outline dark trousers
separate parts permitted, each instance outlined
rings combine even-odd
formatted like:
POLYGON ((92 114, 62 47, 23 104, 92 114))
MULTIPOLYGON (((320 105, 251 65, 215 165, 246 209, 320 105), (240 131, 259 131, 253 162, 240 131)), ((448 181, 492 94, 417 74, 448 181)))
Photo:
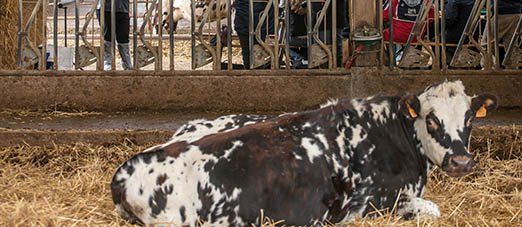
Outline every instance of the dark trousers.
MULTIPOLYGON (((116 16, 115 20, 116 24, 116 37, 117 43, 124 44, 128 44, 129 42, 130 20, 129 15, 128 13, 124 13, 116 12, 116 16)), ((103 32, 105 41, 111 41, 111 12, 110 12, 105 11, 105 24, 103 32)), ((96 14, 97 14, 98 21, 100 22, 100 10, 97 10, 96 14)))

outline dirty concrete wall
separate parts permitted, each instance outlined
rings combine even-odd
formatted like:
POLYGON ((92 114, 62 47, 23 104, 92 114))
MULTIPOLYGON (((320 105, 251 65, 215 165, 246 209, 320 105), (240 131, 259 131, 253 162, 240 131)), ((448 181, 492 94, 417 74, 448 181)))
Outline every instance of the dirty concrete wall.
POLYGON ((361 97, 377 94, 399 94, 419 92, 427 85, 445 80, 461 79, 466 86, 469 94, 487 92, 500 96, 502 107, 522 107, 522 71, 484 72, 456 72, 450 73, 385 71, 374 69, 356 69, 349 72, 341 71, 249 71, 226 72, 202 71, 152 72, 143 71, 133 72, 64 72, 6 71, 0 72, 0 109, 14 109, 37 110, 48 109, 102 111, 106 112, 119 111, 183 111, 192 112, 211 111, 228 112, 281 111, 294 111, 312 108, 332 97, 361 97))

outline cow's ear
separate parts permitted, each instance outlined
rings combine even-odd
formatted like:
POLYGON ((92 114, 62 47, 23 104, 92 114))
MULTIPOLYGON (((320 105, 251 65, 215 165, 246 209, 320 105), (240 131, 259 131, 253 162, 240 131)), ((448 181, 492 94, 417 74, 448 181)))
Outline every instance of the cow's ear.
POLYGON ((403 97, 402 97, 400 101, 400 109, 403 114, 407 117, 411 119, 416 119, 418 116, 420 112, 421 106, 420 107, 420 102, 416 95, 407 95, 403 97))
POLYGON ((489 94, 482 94, 472 98, 471 103, 471 110, 475 113, 475 117, 479 118, 486 117, 488 112, 489 112, 496 109, 498 105, 498 99, 496 96, 489 94))

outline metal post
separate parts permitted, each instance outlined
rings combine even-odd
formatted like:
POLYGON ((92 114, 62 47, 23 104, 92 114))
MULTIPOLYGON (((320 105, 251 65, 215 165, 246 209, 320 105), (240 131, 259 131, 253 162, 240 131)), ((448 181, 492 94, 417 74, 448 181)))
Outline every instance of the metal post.
POLYGON ((169 0, 169 5, 168 14, 170 15, 168 19, 169 21, 169 67, 170 71, 175 70, 174 55, 174 49, 175 45, 174 38, 174 28, 173 1, 175 0, 169 0))
POLYGON ((307 0, 307 23, 307 47, 308 63, 308 67, 310 70, 311 66, 310 62, 311 64, 312 55, 311 48, 313 43, 312 42, 313 37, 312 36, 313 32, 312 30, 315 23, 313 22, 312 17, 312 8, 311 1, 309 0, 307 0))
POLYGON ((231 0, 227 0, 227 50, 228 56, 227 54, 228 60, 227 69, 230 70, 234 69, 233 68, 232 57, 232 33, 231 35, 232 28, 232 24, 231 17, 232 19, 231 9, 232 5, 231 0))
POLYGON ((17 64, 18 68, 22 68, 22 37, 24 33, 23 28, 23 0, 19 0, 18 25, 18 32, 17 37, 18 35, 17 46, 17 64))
POLYGON ((490 70, 492 66, 491 62, 492 60, 492 49, 491 42, 492 36, 491 38, 492 33, 491 28, 492 30, 491 19, 491 2, 488 0, 486 0, 486 19, 487 17, 486 28, 486 54, 485 69, 490 70))
POLYGON ((442 43, 441 50, 442 48, 441 55, 442 70, 447 70, 448 66, 447 65, 446 46, 446 31, 445 6, 445 0, 440 0, 441 10, 443 12, 441 15, 441 39, 442 43))
POLYGON ((62 8, 64 9, 64 18, 65 16, 64 23, 64 32, 65 30, 64 34, 65 38, 64 42, 64 46, 66 47, 68 46, 67 41, 67 19, 68 21, 67 16, 67 7, 62 8))
POLYGON ((100 43, 99 54, 99 55, 101 57, 97 58, 97 70, 103 71, 104 69, 104 44, 104 39, 105 19, 105 4, 106 0, 98 0, 101 1, 100 14, 100 24, 101 34, 99 38, 100 43))
MULTIPOLYGON (((54 53, 53 60, 53 69, 56 70, 58 69, 58 38, 57 40, 58 32, 58 7, 57 0, 54 0, 53 9, 53 28, 54 26, 53 33, 53 55, 54 53)), ((64 20, 67 20, 66 16, 64 20)))
POLYGON ((47 52, 47 11, 48 1, 46 0, 41 0, 43 1, 42 6, 42 27, 43 25, 42 32, 42 38, 43 36, 41 55, 39 68, 41 69, 39 70, 46 70, 47 62, 46 58, 47 52))
POLYGON ((289 19, 290 13, 289 4, 289 0, 284 0, 285 2, 285 12, 284 16, 285 24, 285 59, 286 69, 289 70, 290 68, 290 56, 289 52, 290 50, 289 46, 290 40, 290 29, 289 31, 290 23, 289 19))
POLYGON ((196 24, 195 9, 195 0, 191 0, 191 33, 192 31, 191 40, 191 54, 192 62, 191 60, 192 65, 192 69, 196 69, 195 55, 196 33, 195 29, 196 24))
POLYGON ((111 63, 111 70, 116 70, 116 15, 115 0, 111 0, 111 10, 110 15, 111 15, 110 19, 111 25, 111 31, 110 29, 111 35, 111 56, 112 54, 111 63))
MULTIPOLYGON (((273 20, 274 26, 274 33, 275 37, 274 42, 274 48, 275 52, 274 59, 272 59, 272 63, 273 63, 271 67, 273 69, 278 69, 280 68, 279 61, 279 37, 278 33, 279 29, 279 2, 278 0, 274 0, 273 2, 274 12, 274 16, 273 14, 274 22, 273 20)), ((270 16, 268 16, 267 19, 269 21, 270 16)), ((267 38, 269 34, 269 32, 268 31, 267 34, 267 38)), ((268 25, 268 21, 267 24, 268 25)), ((267 27, 268 30, 268 26, 267 27)))
POLYGON ((332 64, 333 69, 337 68, 337 14, 336 10, 337 10, 336 0, 332 0, 332 44, 333 66, 332 64))
POLYGON ((162 60, 163 54, 163 39, 162 41, 163 30, 161 26, 160 26, 163 21, 162 4, 163 0, 159 0, 157 3, 157 23, 159 28, 158 29, 158 34, 160 38, 158 40, 158 46, 156 60, 156 66, 155 70, 158 71, 158 70, 161 71, 163 70, 163 64, 162 60))
POLYGON ((379 56, 380 60, 379 67, 384 67, 384 40, 382 36, 383 26, 383 6, 382 8, 383 3, 382 0, 379 0, 378 3, 378 11, 377 9, 378 14, 377 18, 378 20, 378 24, 377 28, 379 29, 381 39, 380 42, 381 46, 380 47, 380 52, 379 56))
POLYGON ((221 68, 221 58, 222 54, 221 45, 221 0, 215 0, 215 7, 216 27, 216 54, 215 59, 213 59, 214 66, 214 70, 220 70, 221 68))
POLYGON ((137 0, 133 0, 133 66, 134 70, 138 70, 138 56, 137 52, 138 42, 138 34, 137 23, 138 25, 137 16, 137 6, 138 8, 137 0))
MULTIPOLYGON (((494 4, 493 23, 494 28, 493 26, 494 50, 494 68, 498 70, 500 69, 499 54, 499 45, 498 34, 499 30, 498 25, 498 0, 494 0, 494 4)), ((506 49, 507 49, 507 47, 503 47, 506 49)))
POLYGON ((254 23, 253 6, 254 2, 253 0, 249 0, 250 4, 249 5, 249 57, 249 64, 248 68, 251 69, 253 69, 254 61, 254 55, 253 51, 254 41, 254 23))
POLYGON ((389 45, 390 43, 389 53, 390 69, 393 69, 396 65, 395 52, 395 48, 393 40, 394 40, 394 32, 393 19, 394 9, 392 6, 392 0, 390 0, 388 4, 389 20, 390 24, 389 31, 389 45))
MULTIPOLYGON (((433 60, 432 58, 432 69, 436 71, 440 70, 440 49, 439 45, 440 41, 440 17, 439 12, 440 14, 439 7, 439 2, 440 1, 436 0, 434 1, 435 13, 435 20, 434 18, 435 30, 435 56, 433 60)), ((429 14, 430 8, 428 8, 428 16, 429 14)), ((428 17, 428 22, 429 20, 429 15, 428 17)))
POLYGON ((74 61, 75 69, 79 69, 79 52, 78 54, 79 49, 79 45, 80 33, 79 29, 80 25, 79 16, 78 1, 80 0, 75 0, 74 6, 75 8, 75 49, 74 54, 75 52, 75 59, 74 61))

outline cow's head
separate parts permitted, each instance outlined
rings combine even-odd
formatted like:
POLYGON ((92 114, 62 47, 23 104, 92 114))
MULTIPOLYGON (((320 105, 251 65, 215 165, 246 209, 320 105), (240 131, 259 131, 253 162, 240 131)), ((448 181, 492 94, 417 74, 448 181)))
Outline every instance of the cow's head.
POLYGON ((466 175, 467 173, 471 172, 475 163, 471 154, 468 149, 472 126, 472 121, 476 118, 484 117, 491 111, 497 107, 497 99, 494 95, 484 94, 471 97, 466 95, 464 91, 464 87, 461 81, 446 82, 440 84, 434 85, 427 88, 422 93, 417 96, 414 95, 406 96, 401 100, 401 110, 408 118, 414 121, 414 126, 419 140, 422 146, 424 154, 433 163, 440 167, 449 175, 454 177, 466 175))

